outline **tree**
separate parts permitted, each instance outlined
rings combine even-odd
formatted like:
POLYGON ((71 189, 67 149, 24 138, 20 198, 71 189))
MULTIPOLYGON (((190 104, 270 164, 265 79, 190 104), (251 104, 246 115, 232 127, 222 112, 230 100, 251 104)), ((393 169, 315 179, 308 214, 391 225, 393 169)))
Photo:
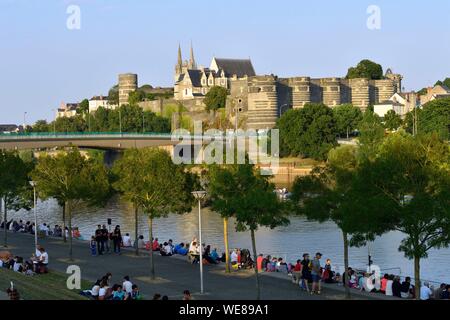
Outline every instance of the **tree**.
MULTIPOLYGON (((322 166, 314 168, 310 175, 296 178, 293 185, 291 200, 297 213, 304 216, 308 219, 317 221, 322 223, 331 220, 341 229, 343 237, 345 278, 347 275, 348 265, 349 231, 345 228, 348 220, 358 222, 349 217, 352 211, 351 200, 348 195, 351 191, 353 179, 358 165, 357 148, 349 145, 343 145, 329 151, 327 166, 322 166)), ((347 297, 351 296, 347 283, 348 279, 344 278, 344 283, 347 297)))
POLYGON ((336 136, 338 132, 336 125, 336 121, 333 115, 333 111, 324 104, 306 104, 302 109, 292 109, 284 113, 277 121, 277 127, 280 132, 280 150, 282 155, 286 155, 306 157, 310 157, 319 160, 325 159, 327 154, 330 149, 337 145, 336 136))
POLYGON ((439 85, 443 86, 441 85, 448 87, 446 88, 450 88, 450 79, 448 76, 446 79, 442 81, 440 80, 436 82, 435 86, 439 85))
POLYGON ((35 124, 32 127, 32 131, 35 132, 49 132, 51 131, 50 126, 47 122, 46 120, 37 120, 35 124))
POLYGON ((360 154, 364 157, 368 159, 375 157, 378 148, 384 136, 385 131, 380 119, 377 114, 370 110, 366 110, 360 123, 358 127, 360 134, 358 143, 360 148, 360 154))
POLYGON ((355 190, 360 190, 352 196, 355 202, 364 203, 355 213, 355 219, 370 219, 369 226, 383 226, 385 232, 393 230, 401 232, 404 236, 398 249, 408 258, 414 260, 414 269, 416 297, 420 297, 420 260, 428 256, 428 251, 433 248, 437 249, 450 246, 450 151, 448 145, 440 140, 436 135, 419 136, 413 137, 403 132, 398 132, 387 137, 381 146, 377 156, 374 161, 368 161, 363 164, 355 182, 355 190))
POLYGON ((114 85, 108 92, 108 104, 113 105, 119 106, 119 94, 118 85, 114 85))
POLYGON ((129 93, 128 101, 129 105, 135 106, 136 105, 140 102, 144 101, 146 97, 146 95, 144 91, 140 89, 138 89, 134 91, 129 93))
POLYGON ((228 92, 226 88, 219 86, 213 86, 205 96, 203 103, 205 104, 207 112, 208 111, 215 111, 221 108, 224 108, 226 104, 226 100, 228 92))
POLYGON ((446 98, 442 99, 437 99, 429 102, 425 104, 422 108, 417 110, 417 132, 422 134, 431 133, 437 133, 441 139, 448 140, 450 139, 449 129, 450 123, 450 98, 446 98))
POLYGON ((347 138, 349 138, 349 133, 357 129, 359 123, 362 119, 362 113, 360 109, 355 107, 351 104, 344 104, 333 108, 334 117, 336 122, 337 131, 339 135, 346 135, 347 138))
POLYGON ((384 119, 384 127, 389 130, 394 131, 392 130, 397 130, 402 124, 402 120, 400 116, 393 110, 390 110, 385 114, 384 119))
MULTIPOLYGON (((273 228, 279 226, 286 225, 290 222, 286 217, 286 212, 273 191, 275 186, 268 182, 268 176, 262 176, 258 170, 251 164, 237 164, 218 167, 214 167, 209 187, 214 210, 215 208, 225 217, 229 217, 233 214, 236 219, 236 231, 250 231, 252 246, 252 252, 256 264, 257 258, 255 231, 261 226, 273 228)), ((257 299, 260 299, 260 285, 257 265, 254 269, 255 273, 257 294, 257 299)))
POLYGON ((89 113, 89 100, 87 99, 85 99, 81 101, 76 111, 76 113, 81 115, 85 115, 89 113))
POLYGON ((384 78, 383 74, 383 70, 381 65, 374 62, 366 59, 359 62, 357 66, 349 68, 346 78, 349 79, 362 78, 366 78, 372 80, 379 80, 384 78))
MULTIPOLYGON (((156 148, 146 148, 142 149, 130 149, 125 151, 124 156, 115 165, 114 171, 118 176, 118 180, 114 183, 114 187, 123 194, 126 199, 132 202, 135 208, 135 220, 137 217, 137 211, 140 207, 147 217, 149 229, 149 240, 152 241, 153 235, 153 220, 156 218, 165 217, 170 213, 184 213, 191 210, 194 200, 191 192, 194 185, 192 176, 184 172, 184 167, 173 163, 171 157, 166 151, 156 148)), ((152 249, 150 254, 151 276, 153 280, 155 277, 155 272, 152 249)))
POLYGON ((4 247, 7 247, 7 229, 6 227, 8 220, 7 214, 9 209, 17 210, 23 208, 29 210, 31 205, 28 191, 30 188, 28 177, 28 173, 31 168, 30 164, 23 161, 17 153, 0 150, 0 213, 1 211, 1 202, 3 199, 4 205, 4 247))
MULTIPOLYGON (((67 211, 68 218, 69 240, 69 257, 72 261, 72 212, 82 201, 90 206, 100 206, 104 204, 108 198, 110 190, 107 170, 101 162, 95 159, 88 159, 80 154, 77 148, 72 148, 66 152, 57 154, 56 156, 44 155, 40 157, 35 168, 31 174, 32 179, 36 182, 36 186, 40 199, 55 198, 59 204, 63 206, 63 218, 67 211)), ((63 226, 65 230, 65 220, 63 219, 63 226)))

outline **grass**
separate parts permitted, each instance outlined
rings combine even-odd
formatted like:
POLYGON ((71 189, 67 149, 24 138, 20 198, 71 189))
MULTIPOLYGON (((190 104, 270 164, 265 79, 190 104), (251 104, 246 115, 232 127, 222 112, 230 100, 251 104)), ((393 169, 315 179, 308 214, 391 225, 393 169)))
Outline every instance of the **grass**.
MULTIPOLYGON (((10 287, 11 280, 18 291, 21 299, 28 300, 86 300, 86 298, 78 294, 79 290, 70 290, 66 288, 66 283, 68 275, 51 270, 47 274, 28 276, 2 268, 0 270, 0 290, 3 292, 10 287)), ((81 285, 83 289, 91 286, 90 282, 82 280, 81 285)))

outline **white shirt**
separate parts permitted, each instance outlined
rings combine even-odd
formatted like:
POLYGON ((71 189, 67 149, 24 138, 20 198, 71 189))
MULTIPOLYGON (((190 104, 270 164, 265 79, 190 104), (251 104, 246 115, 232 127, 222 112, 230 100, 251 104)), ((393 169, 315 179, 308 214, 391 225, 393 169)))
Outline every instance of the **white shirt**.
POLYGON ((41 253, 40 257, 40 261, 44 264, 48 264, 49 259, 48 254, 47 252, 42 252, 44 253, 41 253))
POLYGON ((99 291, 98 296, 100 297, 105 296, 107 288, 108 287, 103 287, 105 288, 100 288, 99 291))
POLYGON ((392 280, 388 280, 386 286, 386 293, 385 291, 386 296, 393 296, 392 287, 393 282, 392 280))
POLYGON ((429 300, 433 293, 432 292, 430 288, 426 286, 422 286, 420 289, 420 299, 423 300, 429 300))
POLYGON ((131 241, 131 237, 129 236, 124 235, 122 240, 123 242, 123 246, 126 247, 130 247, 132 246, 131 241))
POLYGON ((124 291, 127 293, 132 293, 132 283, 129 281, 124 281, 122 286, 123 286, 124 291))
POLYGON ((21 265, 22 264, 15 262, 13 267, 13 271, 18 272, 19 272, 19 267, 20 269, 21 265))
POLYGON ((91 290, 91 295, 93 296, 97 296, 99 295, 100 287, 99 285, 94 285, 92 289, 91 290))
POLYGON ((231 262, 237 262, 238 260, 238 256, 236 252, 234 250, 231 254, 231 262))
POLYGON ((171 254, 172 253, 172 249, 170 245, 166 245, 168 246, 164 246, 164 250, 166 253, 170 253, 171 254))

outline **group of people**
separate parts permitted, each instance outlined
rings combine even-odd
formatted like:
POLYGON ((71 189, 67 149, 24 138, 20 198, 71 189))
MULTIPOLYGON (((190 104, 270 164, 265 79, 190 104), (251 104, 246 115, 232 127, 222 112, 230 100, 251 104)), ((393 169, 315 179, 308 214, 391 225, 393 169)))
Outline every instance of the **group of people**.
MULTIPOLYGON (((37 231, 38 235, 43 237, 47 236, 58 237, 69 237, 69 229, 67 226, 63 228, 62 226, 56 224, 52 227, 44 222, 37 225, 37 231)), ((27 233, 31 234, 35 234, 36 230, 35 223, 30 221, 16 220, 12 219, 6 223, 7 230, 14 232, 27 233)), ((72 237, 79 240, 83 240, 83 238, 78 228, 79 227, 72 227, 72 237)), ((5 225, 4 220, 0 225, 0 229, 4 229, 5 225)))
POLYGON ((131 246, 131 239, 127 232, 126 237, 122 237, 120 225, 116 225, 113 231, 111 233, 105 225, 98 225, 94 235, 91 237, 90 244, 90 248, 92 256, 101 255, 111 252, 111 242, 113 252, 119 254, 121 253, 121 247, 124 246, 124 240, 126 240, 127 246, 131 246))
POLYGON ((0 253, 0 268, 4 268, 27 275, 32 275, 37 274, 48 273, 49 256, 45 249, 41 246, 38 246, 35 251, 29 259, 25 259, 19 256, 14 256, 8 251, 4 251, 0 253))
POLYGON ((123 282, 119 284, 111 284, 112 274, 108 272, 102 277, 95 282, 92 288, 93 289, 81 291, 80 294, 94 300, 124 300, 122 301, 131 300, 143 300, 143 296, 141 294, 137 285, 132 283, 129 276, 123 276, 123 282))

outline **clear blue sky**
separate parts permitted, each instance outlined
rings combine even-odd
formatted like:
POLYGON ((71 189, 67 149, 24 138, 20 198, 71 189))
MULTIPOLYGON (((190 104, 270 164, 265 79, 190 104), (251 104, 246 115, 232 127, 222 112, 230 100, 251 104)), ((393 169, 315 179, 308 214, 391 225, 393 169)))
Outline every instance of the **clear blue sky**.
POLYGON ((167 0, 163 1, 143 0, 0 0, 0 123, 23 123, 23 113, 27 111, 27 123, 40 119, 53 119, 52 111, 61 101, 74 102, 100 94, 106 95, 110 87, 115 84, 118 73, 127 72, 139 73, 139 84, 149 83, 154 86, 171 86, 178 43, 182 44, 183 52, 186 58, 192 39, 198 64, 208 65, 213 55, 217 57, 242 58, 250 57, 258 74, 276 74, 280 76, 344 76, 348 67, 354 65, 363 58, 369 58, 404 75, 404 85, 407 90, 420 89, 450 75, 450 2, 441 0, 349 0, 345 1, 259 0, 167 0), (80 5, 81 13, 81 30, 67 30, 67 7, 72 4, 80 5), (369 30, 366 25, 368 15, 366 11, 369 5, 378 5, 381 10, 381 30, 369 30))

